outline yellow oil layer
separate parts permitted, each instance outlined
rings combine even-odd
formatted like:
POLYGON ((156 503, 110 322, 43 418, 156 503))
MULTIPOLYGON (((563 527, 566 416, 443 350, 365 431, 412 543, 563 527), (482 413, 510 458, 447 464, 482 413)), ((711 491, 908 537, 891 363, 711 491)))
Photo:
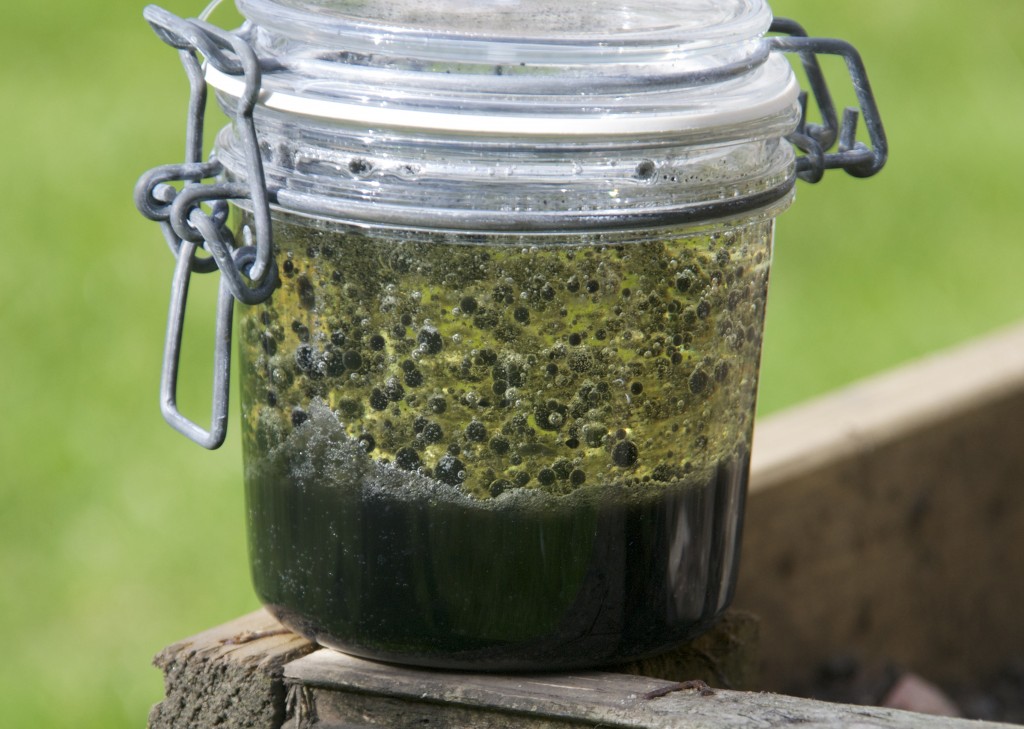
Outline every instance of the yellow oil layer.
POLYGON ((567 235, 563 239, 392 231, 326 230, 276 222, 275 247, 282 284, 266 304, 240 309, 244 429, 250 461, 279 447, 295 428, 309 427, 309 409, 320 402, 334 412, 344 431, 377 461, 391 463, 485 500, 517 488, 564 494, 583 488, 614 484, 632 488, 661 488, 749 449, 772 237, 771 220, 708 232, 684 234, 657 229, 646 234, 567 235))

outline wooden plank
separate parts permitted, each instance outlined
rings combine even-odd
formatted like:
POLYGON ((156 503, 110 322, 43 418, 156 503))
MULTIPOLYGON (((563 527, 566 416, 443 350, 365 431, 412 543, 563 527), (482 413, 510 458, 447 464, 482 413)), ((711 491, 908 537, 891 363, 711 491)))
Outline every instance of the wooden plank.
POLYGON ((751 484, 736 605, 761 617, 764 688, 783 691, 812 682, 819 663, 837 655, 892 661, 940 682, 975 682, 1024 652, 1024 357, 1024 326, 1019 326, 866 381, 759 422, 755 436, 751 484))
POLYGON ((824 703, 771 694, 689 689, 657 679, 600 672, 524 675, 496 675, 443 672, 378 664, 324 649, 286 665, 285 676, 291 687, 297 728, 339 729, 343 727, 392 727, 398 729, 429 726, 469 726, 482 729, 549 729, 575 727, 666 729, 777 727, 799 724, 820 727, 854 727, 884 729, 927 726, 943 729, 977 729, 1007 725, 925 716, 902 711, 824 703))
POLYGON ((200 729, 204 727, 242 727, 254 729, 280 729, 285 713, 285 692, 282 680, 283 667, 286 663, 309 653, 316 648, 312 643, 286 630, 265 611, 260 610, 170 646, 157 655, 153 663, 164 672, 165 699, 152 708, 149 718, 150 729, 200 729))

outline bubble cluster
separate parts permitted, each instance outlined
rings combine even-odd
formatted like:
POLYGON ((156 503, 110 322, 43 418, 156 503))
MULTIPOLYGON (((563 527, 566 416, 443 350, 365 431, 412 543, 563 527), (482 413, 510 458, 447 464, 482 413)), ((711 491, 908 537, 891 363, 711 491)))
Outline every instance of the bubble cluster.
POLYGON ((681 480, 688 471, 726 457, 750 438, 770 252, 770 223, 755 223, 743 227, 688 234, 603 234, 536 244, 528 239, 412 232, 323 231, 298 225, 276 224, 275 243, 282 273, 281 287, 267 303, 241 309, 244 425, 248 454, 256 456, 281 444, 292 430, 306 427, 311 403, 326 403, 348 437, 373 459, 462 490, 479 499, 497 498, 521 488, 561 494, 609 483, 638 489, 681 480))

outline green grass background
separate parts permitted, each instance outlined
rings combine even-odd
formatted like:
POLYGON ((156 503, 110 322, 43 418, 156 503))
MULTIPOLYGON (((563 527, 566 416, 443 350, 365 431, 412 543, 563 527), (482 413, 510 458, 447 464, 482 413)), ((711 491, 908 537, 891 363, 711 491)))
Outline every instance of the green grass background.
MULTIPOLYGON (((58 2, 6 4, 0 29, 0 354, 0 725, 15 727, 141 727, 150 704, 161 697, 160 675, 148 662, 163 645, 256 607, 247 575, 237 426, 223 450, 208 454, 171 431, 160 418, 156 398, 171 258, 154 226, 134 212, 130 190, 141 171, 182 156, 185 83, 176 58, 143 24, 140 5, 58 2)), ((775 12, 801 19, 813 33, 842 36, 858 44, 869 65, 892 142, 891 166, 878 178, 861 182, 833 172, 819 187, 801 185, 797 205, 780 219, 763 370, 762 415, 902 362, 1024 318, 1021 171, 1024 167, 1024 2, 983 0, 968 4, 919 0, 776 0, 775 12)), ((183 375, 196 386, 182 398, 191 413, 205 408, 212 307, 209 292, 201 292, 183 375)), ((168 0, 167 8, 189 16, 201 11, 201 1, 168 0)))

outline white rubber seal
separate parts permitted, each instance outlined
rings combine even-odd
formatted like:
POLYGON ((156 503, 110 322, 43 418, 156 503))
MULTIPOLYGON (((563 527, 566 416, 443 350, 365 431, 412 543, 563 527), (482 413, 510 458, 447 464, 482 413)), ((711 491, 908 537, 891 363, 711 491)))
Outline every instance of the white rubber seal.
MULTIPOLYGON (((585 114, 533 115, 491 115, 422 111, 382 106, 369 106, 265 90, 261 92, 259 103, 266 108, 298 115, 365 125, 369 127, 402 128, 436 132, 547 137, 590 137, 691 132, 741 124, 781 113, 798 100, 800 88, 795 76, 790 74, 789 81, 777 94, 760 100, 755 104, 726 109, 705 105, 670 113, 589 115, 585 114)), ((214 88, 237 99, 244 91, 244 79, 226 74, 205 63, 205 79, 214 88)))

